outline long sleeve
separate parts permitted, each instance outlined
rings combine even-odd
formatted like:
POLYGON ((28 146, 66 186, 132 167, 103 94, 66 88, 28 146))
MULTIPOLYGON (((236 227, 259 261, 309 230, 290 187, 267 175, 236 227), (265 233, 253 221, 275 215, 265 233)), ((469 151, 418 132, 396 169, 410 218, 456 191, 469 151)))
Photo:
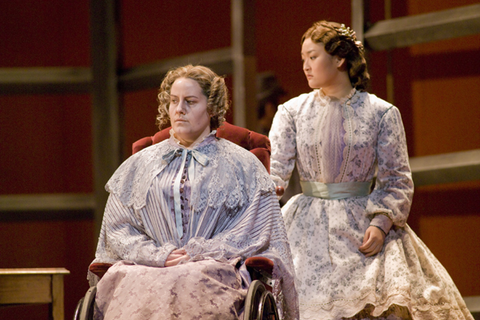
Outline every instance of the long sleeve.
POLYGON ((401 227, 405 226, 410 209, 413 193, 413 182, 409 164, 405 133, 399 110, 395 107, 390 107, 384 114, 380 123, 377 146, 378 171, 375 189, 370 196, 366 210, 368 215, 374 215, 379 213, 386 214, 393 222, 393 224, 401 227))
POLYGON ((124 206, 115 194, 110 194, 105 210, 96 256, 95 262, 115 262, 119 260, 129 260, 139 264, 154 266, 163 267, 168 256, 177 247, 172 243, 167 243, 161 245, 146 234, 143 224, 139 217, 132 208, 124 206))
POLYGON ((280 105, 273 121, 269 136, 272 148, 270 173, 272 178, 277 186, 281 186, 286 189, 295 166, 296 154, 297 154, 296 145, 296 130, 294 120, 286 106, 280 105))

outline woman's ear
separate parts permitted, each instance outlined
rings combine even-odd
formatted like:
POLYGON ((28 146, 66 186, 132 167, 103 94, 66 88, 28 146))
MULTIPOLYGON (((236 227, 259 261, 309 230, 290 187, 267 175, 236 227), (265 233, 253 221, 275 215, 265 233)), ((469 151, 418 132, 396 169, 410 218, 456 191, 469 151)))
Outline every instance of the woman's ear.
POLYGON ((337 67, 338 68, 342 69, 343 68, 346 66, 346 61, 345 63, 346 59, 345 58, 341 58, 337 56, 335 56, 335 59, 337 67))

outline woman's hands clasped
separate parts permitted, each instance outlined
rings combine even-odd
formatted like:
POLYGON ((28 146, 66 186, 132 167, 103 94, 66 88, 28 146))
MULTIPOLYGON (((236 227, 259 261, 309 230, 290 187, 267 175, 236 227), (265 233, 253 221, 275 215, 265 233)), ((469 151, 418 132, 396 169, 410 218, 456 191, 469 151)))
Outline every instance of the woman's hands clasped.
POLYGON ((189 257, 184 249, 175 249, 177 250, 173 250, 167 258, 166 262, 165 263, 165 267, 175 266, 179 264, 181 261, 188 260, 190 259, 190 255, 189 257))
POLYGON ((360 252, 362 252, 366 257, 370 257, 376 254, 382 250, 385 239, 385 234, 378 228, 374 226, 371 226, 366 230, 364 238, 363 243, 359 248, 360 252))

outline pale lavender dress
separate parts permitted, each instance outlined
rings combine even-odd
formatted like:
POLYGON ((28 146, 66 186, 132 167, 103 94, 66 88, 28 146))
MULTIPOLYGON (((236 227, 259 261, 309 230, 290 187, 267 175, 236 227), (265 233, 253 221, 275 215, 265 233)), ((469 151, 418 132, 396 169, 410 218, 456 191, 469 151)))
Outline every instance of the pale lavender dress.
MULTIPOLYGON (((108 182, 107 187, 110 195, 106 208, 94 262, 115 263, 97 284, 96 319, 238 319, 241 314, 249 280, 244 267, 245 259, 252 256, 264 256, 274 261, 273 276, 275 280, 274 291, 280 312, 285 319, 298 319, 298 301, 294 285, 293 264, 282 216, 272 181, 261 162, 250 152, 226 140, 216 138, 213 132, 198 145, 190 149, 183 148, 173 137, 167 140, 138 152, 123 163, 108 182), (165 267, 165 262, 169 254, 176 248, 184 248, 192 259, 175 267, 165 267)), ((89 274, 92 285, 99 280, 94 275, 89 274)))
POLYGON ((413 195, 413 186, 403 125, 398 108, 373 95, 354 90, 342 100, 329 99, 320 89, 301 95, 279 106, 269 136, 272 144, 271 175, 277 185, 286 187, 295 163, 305 192, 291 198, 282 209, 294 261, 301 319, 339 319, 343 318, 370 319, 374 317, 393 319, 473 319, 455 285, 444 268, 406 223, 413 195), (359 250, 366 230, 372 224, 388 232, 382 251, 373 257, 366 258, 359 250), (369 193, 368 186, 376 175, 373 192, 369 193))

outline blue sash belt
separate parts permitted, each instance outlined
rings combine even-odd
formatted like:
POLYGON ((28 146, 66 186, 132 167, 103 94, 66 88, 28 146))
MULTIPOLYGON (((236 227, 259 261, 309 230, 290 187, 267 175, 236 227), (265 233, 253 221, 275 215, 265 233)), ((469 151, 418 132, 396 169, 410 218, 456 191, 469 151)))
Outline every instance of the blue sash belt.
POLYGON ((362 182, 354 182, 332 183, 325 183, 310 181, 299 181, 304 195, 333 200, 338 199, 343 199, 351 197, 366 196, 370 195, 370 190, 372 181, 362 182))

